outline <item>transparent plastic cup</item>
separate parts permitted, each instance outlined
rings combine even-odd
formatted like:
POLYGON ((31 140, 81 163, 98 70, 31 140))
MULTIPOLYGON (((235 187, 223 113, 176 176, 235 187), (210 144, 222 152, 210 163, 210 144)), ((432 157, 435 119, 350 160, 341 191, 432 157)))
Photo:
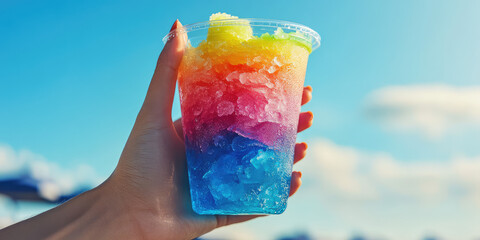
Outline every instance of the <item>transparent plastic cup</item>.
POLYGON ((283 21, 259 19, 230 19, 204 22, 187 25, 170 33, 164 38, 164 42, 175 36, 184 37, 188 43, 179 70, 178 81, 191 197, 193 210, 200 214, 281 214, 286 208, 292 171, 293 159, 305 73, 309 54, 320 45, 320 36, 313 30, 303 25, 283 21))

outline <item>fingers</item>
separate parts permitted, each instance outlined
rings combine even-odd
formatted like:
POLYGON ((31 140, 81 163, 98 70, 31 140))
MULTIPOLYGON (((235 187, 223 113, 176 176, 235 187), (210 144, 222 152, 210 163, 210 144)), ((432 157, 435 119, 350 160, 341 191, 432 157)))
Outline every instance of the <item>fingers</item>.
MULTIPOLYGON (((301 132, 313 125, 313 113, 309 111, 310 112, 304 112, 300 113, 298 127, 296 131, 301 132)), ((295 145, 294 158, 294 163, 296 163, 303 159, 306 155, 306 151, 308 146, 307 144, 303 142, 304 143, 298 143, 295 145)), ((312 98, 312 92, 313 90, 311 86, 306 86, 308 87, 304 87, 302 97, 302 102, 301 104, 303 105, 309 102, 312 98)), ((292 188, 293 186, 293 181, 292 183, 292 188)), ((293 175, 292 178, 293 180, 293 175)))
POLYGON ((301 132, 313 125, 313 113, 309 111, 308 112, 304 112, 300 113, 298 126, 297 131, 297 132, 301 132))
POLYGON ((298 143, 295 145, 294 154, 294 163, 296 163, 303 159, 306 156, 308 145, 304 142, 300 143, 298 143))
POLYGON ((291 196, 295 194, 298 190, 300 187, 302 183, 301 178, 303 173, 295 171, 293 173, 292 171, 291 183, 289 196, 291 196))
POLYGON ((313 90, 311 86, 306 86, 308 87, 304 87, 302 97, 301 105, 303 105, 309 102, 312 98, 312 92, 313 90))
POLYGON ((146 98, 142 107, 141 114, 161 123, 171 124, 171 112, 174 95, 178 69, 183 55, 186 39, 185 34, 178 32, 182 27, 181 23, 177 20, 173 25, 171 31, 177 31, 177 35, 171 39, 165 44, 164 48, 159 57, 157 63, 147 94, 146 98))

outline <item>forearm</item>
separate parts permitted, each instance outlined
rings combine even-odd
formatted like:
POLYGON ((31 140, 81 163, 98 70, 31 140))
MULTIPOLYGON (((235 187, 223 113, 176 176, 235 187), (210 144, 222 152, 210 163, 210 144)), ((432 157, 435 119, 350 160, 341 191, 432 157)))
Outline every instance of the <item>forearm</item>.
POLYGON ((101 186, 100 187, 84 193, 57 207, 31 218, 8 227, 0 231, 0 239, 121 239, 127 239, 133 232, 127 218, 123 217, 121 208, 111 207, 116 202, 107 200, 114 197, 101 186))

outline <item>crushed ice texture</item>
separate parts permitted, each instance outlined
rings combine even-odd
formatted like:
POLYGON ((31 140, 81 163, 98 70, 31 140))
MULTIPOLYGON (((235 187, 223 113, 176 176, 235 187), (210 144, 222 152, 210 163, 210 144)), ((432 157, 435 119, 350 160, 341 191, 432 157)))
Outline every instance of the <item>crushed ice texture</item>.
POLYGON ((263 67, 258 68, 266 59, 259 56, 246 60, 246 65, 233 67, 220 64, 213 64, 208 60, 199 59, 192 67, 192 71, 180 89, 180 96, 182 104, 182 122, 184 130, 192 204, 194 211, 200 214, 278 214, 283 212, 286 206, 289 190, 298 117, 299 103, 302 95, 295 96, 279 79, 292 74, 285 72, 288 68, 282 59, 276 57, 263 67))
POLYGON ((293 151, 284 152, 274 149, 258 141, 240 135, 234 132, 224 130, 213 138, 205 152, 199 149, 186 138, 186 145, 192 204, 194 211, 200 214, 278 214, 284 212, 288 196, 292 167, 293 151))
POLYGON ((235 107, 233 103, 229 101, 221 101, 217 106, 217 112, 219 117, 229 115, 233 113, 235 109, 235 107))

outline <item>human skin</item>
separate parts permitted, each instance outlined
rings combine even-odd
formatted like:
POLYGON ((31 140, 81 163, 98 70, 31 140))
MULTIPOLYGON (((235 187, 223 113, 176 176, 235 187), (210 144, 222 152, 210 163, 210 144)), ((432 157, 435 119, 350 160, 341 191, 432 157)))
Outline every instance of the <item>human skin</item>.
MULTIPOLYGON (((198 215, 192 211, 189 192, 185 153, 181 120, 172 121, 171 113, 178 69, 184 50, 185 45, 181 37, 175 37, 167 42, 159 58, 144 102, 120 158, 117 166, 109 178, 99 186, 76 197, 67 202, 41 214, 6 228, 0 231, 0 239, 192 239, 220 227, 250 220, 260 215, 227 216, 223 215, 198 215)), ((301 112, 299 118, 298 133, 312 126, 313 116, 312 112, 301 112)), ((304 158, 307 147, 306 143, 297 143, 295 147, 294 164, 304 158)), ((293 171, 292 175, 290 197, 298 190, 301 184, 301 173, 293 171)), ((312 87, 305 87, 303 91, 302 105, 310 101, 312 94, 312 87)), ((172 25, 172 31, 182 26, 178 20, 172 25)))

